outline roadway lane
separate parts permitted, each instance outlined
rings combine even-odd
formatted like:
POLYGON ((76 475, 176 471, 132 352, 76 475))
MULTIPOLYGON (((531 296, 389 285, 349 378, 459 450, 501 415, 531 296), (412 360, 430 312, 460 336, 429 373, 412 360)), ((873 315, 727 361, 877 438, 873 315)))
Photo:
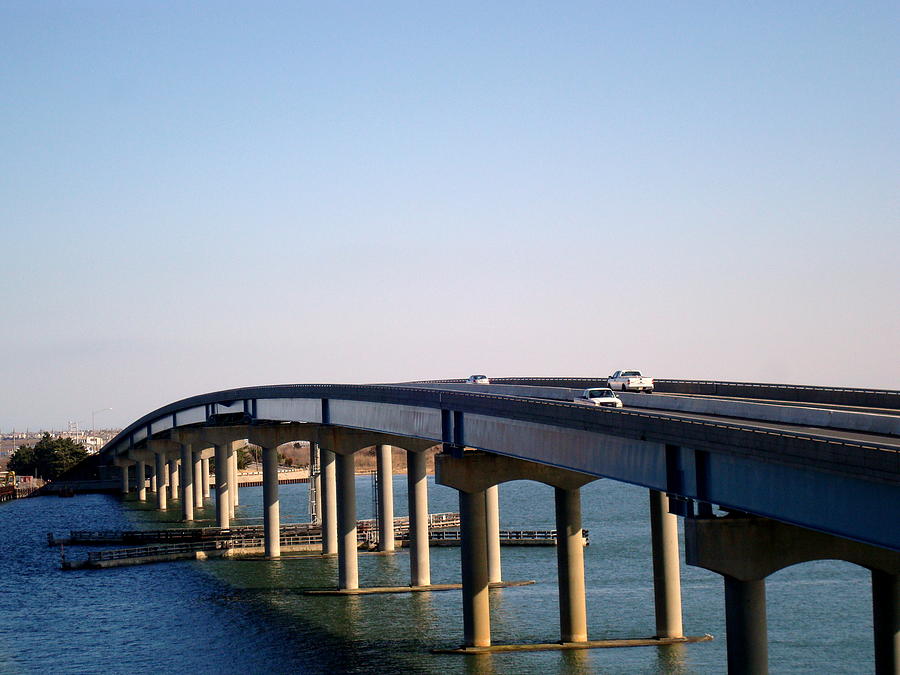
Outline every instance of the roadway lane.
POLYGON ((886 408, 862 407, 832 404, 827 404, 767 399, 752 398, 703 394, 665 393, 664 396, 707 399, 714 400, 728 400, 779 406, 804 407, 869 414, 890 415, 900 418, 900 413, 896 409, 886 408))
POLYGON ((651 408, 631 408, 627 407, 614 410, 614 412, 635 412, 648 413, 670 418, 677 418, 694 421, 703 421, 743 428, 752 427, 787 433, 801 434, 818 438, 832 439, 855 443, 862 445, 870 445, 874 444, 893 447, 900 451, 900 438, 894 436, 839 430, 824 427, 808 426, 769 422, 744 418, 728 417, 716 415, 690 414, 670 410, 651 408))
MULTIPOLYGON (((822 426, 812 426, 768 421, 750 418, 696 413, 689 413, 662 408, 630 406, 626 405, 623 409, 603 408, 604 412, 623 414, 634 414, 695 422, 709 423, 743 429, 752 428, 781 433, 787 435, 797 435, 860 445, 900 451, 900 439, 896 436, 835 429, 822 426)), ((393 386, 420 387, 448 391, 533 400, 552 401, 557 404, 586 407, 572 401, 569 395, 572 390, 561 387, 531 387, 520 385, 515 387, 520 390, 534 389, 534 396, 503 393, 497 390, 510 385, 469 385, 461 387, 458 383, 440 383, 432 384, 419 383, 391 385, 393 386), (546 395, 552 389, 557 396, 546 395)), ((714 401, 719 400, 742 400, 775 404, 770 400, 760 401, 731 397, 687 395, 678 395, 681 397, 714 401)), ((841 410, 842 406, 810 405, 801 407, 812 407, 825 410, 830 409, 841 410)), ((667 397, 673 394, 643 394, 649 399, 667 397)), ((795 402, 783 402, 786 407, 798 407, 795 402)), ((885 414, 880 408, 878 414, 885 414)), ((896 417, 896 411, 889 411, 896 417)))

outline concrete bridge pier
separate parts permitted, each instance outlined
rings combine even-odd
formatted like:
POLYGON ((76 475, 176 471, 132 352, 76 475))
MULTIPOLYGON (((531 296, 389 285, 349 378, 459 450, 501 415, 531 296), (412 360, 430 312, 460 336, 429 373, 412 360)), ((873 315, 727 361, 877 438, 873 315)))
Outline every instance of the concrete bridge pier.
POLYGON ((394 542, 391 456, 392 448, 404 442, 409 464, 408 477, 410 508, 410 526, 413 538, 411 556, 411 581, 413 586, 430 585, 428 546, 428 514, 424 451, 434 446, 432 442, 346 429, 320 428, 317 435, 322 454, 323 500, 326 533, 330 526, 332 496, 335 492, 337 531, 337 544, 339 575, 339 591, 353 591, 359 589, 356 514, 355 452, 375 445, 378 460, 379 498, 380 541, 384 550, 390 550, 394 542), (334 491, 330 487, 332 471, 336 478, 334 491), (335 454, 333 462, 326 448, 335 454))
POLYGON ((156 506, 158 510, 167 510, 168 471, 165 452, 155 452, 155 458, 156 462, 157 494, 156 506))
POLYGON ((384 552, 393 552, 395 548, 393 486, 392 453, 392 445, 376 445, 376 472, 378 488, 378 550, 384 552))
POLYGON ((149 492, 155 494, 158 488, 157 485, 157 475, 155 463, 155 457, 151 456, 150 461, 148 464, 149 474, 149 492))
POLYGON ((233 439, 245 437, 247 426, 232 426, 230 427, 205 427, 201 429, 184 429, 171 432, 171 437, 182 444, 182 462, 185 475, 190 472, 191 486, 183 491, 186 500, 189 493, 192 505, 202 509, 204 496, 210 496, 210 486, 209 459, 214 458, 216 463, 215 480, 215 490, 216 526, 229 529, 233 515, 231 506, 233 479, 229 474, 229 453, 233 439), (186 456, 183 449, 186 444, 188 449, 186 456), (197 471, 199 465, 199 476, 197 471))
POLYGON ((321 469, 321 453, 318 444, 314 442, 310 442, 310 481, 311 479, 310 487, 314 490, 315 508, 314 507, 315 515, 313 524, 321 528, 323 526, 322 517, 322 492, 321 469))
MULTIPOLYGON (((281 549, 281 530, 278 473, 278 455, 277 448, 285 443, 308 437, 302 424, 292 423, 270 427, 248 427, 247 441, 262 448, 263 469, 263 483, 264 537, 265 554, 268 559, 276 559, 280 557, 281 549)), ((229 470, 235 484, 237 475, 236 443, 232 443, 229 470)), ((232 499, 231 508, 237 503, 232 499)))
MULTIPOLYGON (((262 446, 264 515, 265 551, 266 558, 280 558, 280 511, 278 473, 278 460, 277 445, 266 446, 262 446)), ((230 475, 235 475, 233 461, 230 465, 230 475)), ((234 501, 230 506, 234 509, 234 501)))
POLYGON ((170 465, 169 458, 173 453, 181 451, 179 444, 167 439, 150 439, 147 444, 147 450, 153 458, 155 463, 156 493, 156 506, 158 510, 167 510, 168 501, 171 495, 170 489, 170 465))
POLYGON ((875 671, 877 675, 900 675, 900 574, 873 569, 871 573, 872 581, 875 671))
POLYGON ((724 577, 728 665, 729 675, 754 675, 767 672, 768 658, 765 579, 771 574, 790 565, 821 559, 842 560, 863 566, 872 572, 875 668, 876 675, 897 675, 900 664, 900 622, 897 609, 900 604, 900 553, 764 518, 733 514, 725 517, 689 518, 685 520, 685 550, 687 563, 719 573, 724 577))
POLYGON ((426 453, 407 450, 407 472, 409 531, 409 545, 411 586, 426 586, 431 584, 428 515, 428 495, 426 461, 426 453))
POLYGON ((766 612, 766 585, 764 579, 750 580, 742 580, 724 574, 728 675, 758 675, 768 673, 767 617, 766 612))
POLYGON ((355 479, 355 457, 353 453, 336 455, 338 547, 339 586, 340 590, 353 590, 359 588, 357 538, 356 498, 355 479))
POLYGON ((489 588, 489 575, 486 510, 486 495, 484 490, 472 492, 459 491, 459 505, 461 528, 461 565, 463 602, 464 644, 468 647, 484 647, 491 646, 489 588))
POLYGON ((146 466, 144 460, 137 460, 135 463, 135 475, 138 501, 147 501, 146 478, 146 466))
POLYGON ((499 485, 493 485, 485 490, 485 504, 486 534, 488 561, 488 575, 490 584, 502 582, 500 536, 499 488, 499 485))
POLYGON ((217 527, 224 528, 230 528, 231 510, 230 505, 231 501, 229 490, 228 472, 227 468, 228 462, 228 452, 229 448, 227 442, 215 443, 214 448, 216 468, 215 474, 216 502, 216 521, 217 527))
MULTIPOLYGON (((237 478, 238 472, 238 451, 237 447, 240 441, 233 441, 230 445, 230 450, 229 454, 230 458, 229 467, 229 483, 233 489, 230 490, 231 500, 231 517, 235 518, 235 508, 240 504, 239 495, 239 486, 237 478)), ((276 453, 276 485, 277 483, 277 451, 276 453)))
MULTIPOLYGON (((230 527, 232 515, 231 500, 231 492, 233 481, 229 471, 229 452, 233 441, 246 435, 247 426, 234 426, 230 427, 205 427, 201 429, 183 429, 170 432, 171 439, 178 444, 185 483, 182 496, 184 502, 190 502, 192 520, 194 506, 202 508, 204 486, 209 491, 209 458, 214 456, 216 464, 215 481, 216 500, 216 526, 223 528, 230 527), (196 466, 200 466, 199 475, 195 472, 196 466)), ((182 504, 183 514, 186 520, 188 515, 187 505, 182 504)))
POLYGON ((202 451, 192 449, 192 453, 191 457, 193 480, 193 499, 195 508, 202 509, 204 505, 202 478, 202 451))
POLYGON ((176 458, 169 459, 169 477, 170 499, 174 501, 180 499, 180 476, 179 467, 180 459, 176 458))
POLYGON ((202 467, 201 473, 202 485, 202 492, 203 500, 207 500, 211 498, 210 479, 210 466, 208 457, 201 457, 202 467))
POLYGON ((147 478, 148 469, 150 469, 151 478, 150 481, 150 490, 155 491, 155 486, 153 464, 155 457, 153 453, 145 449, 139 449, 133 448, 128 451, 127 457, 134 462, 135 486, 138 500, 142 502, 147 502, 148 483, 147 478))
POLYGON ((181 445, 181 460, 180 460, 182 476, 181 494, 182 520, 186 522, 192 522, 194 519, 194 493, 193 470, 193 456, 191 444, 183 443, 181 445))
POLYGON ((322 554, 327 555, 336 555, 338 551, 337 485, 336 480, 336 458, 335 453, 320 446, 320 452, 322 507, 322 554))
POLYGON ((123 497, 128 495, 130 490, 129 471, 129 464, 120 460, 118 464, 120 472, 120 492, 123 497))
POLYGON ((582 528, 580 492, 580 488, 568 489, 555 487, 555 508, 557 539, 557 556, 561 642, 584 642, 588 640, 585 584, 584 577, 584 548, 582 528))
POLYGON ((556 515, 558 536, 557 557, 559 585, 560 633, 563 642, 587 642, 587 635, 583 548, 580 501, 580 487, 597 479, 592 476, 514 458, 476 451, 466 450, 461 458, 442 453, 436 457, 436 482, 459 490, 462 542, 461 554, 465 647, 485 647, 491 645, 490 628, 489 594, 490 574, 488 524, 488 489, 501 483, 516 480, 531 480, 549 485, 556 489, 556 515))
POLYGON ((669 512, 669 497, 663 492, 649 490, 655 609, 656 627, 656 638, 677 638, 684 637, 683 628, 680 580, 680 567, 677 517, 669 512))

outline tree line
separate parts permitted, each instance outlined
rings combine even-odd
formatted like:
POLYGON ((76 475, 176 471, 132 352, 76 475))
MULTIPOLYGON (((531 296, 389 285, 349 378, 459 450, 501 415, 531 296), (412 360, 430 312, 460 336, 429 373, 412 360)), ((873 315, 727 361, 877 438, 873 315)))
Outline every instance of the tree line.
POLYGON ((22 445, 13 453, 8 463, 8 469, 19 475, 32 475, 48 480, 55 479, 89 456, 83 444, 74 442, 71 438, 54 438, 49 433, 45 433, 39 442, 32 446, 22 445))

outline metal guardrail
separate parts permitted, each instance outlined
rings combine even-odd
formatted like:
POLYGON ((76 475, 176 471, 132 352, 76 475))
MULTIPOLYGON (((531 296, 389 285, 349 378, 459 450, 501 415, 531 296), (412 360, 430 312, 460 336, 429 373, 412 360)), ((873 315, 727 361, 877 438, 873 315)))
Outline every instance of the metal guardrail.
MULTIPOLYGON (((557 541, 557 531, 555 530, 500 530, 500 542, 527 541, 557 541)), ((430 540, 443 541, 457 541, 461 540, 461 530, 439 530, 429 534, 430 540)), ((582 536, 585 541, 589 541, 589 530, 583 528, 582 536)))
POLYGON ((87 559, 89 563, 96 563, 106 561, 128 559, 185 553, 192 553, 197 551, 221 549, 224 542, 218 541, 211 541, 207 542, 198 542, 175 544, 163 544, 151 546, 137 547, 122 549, 114 549, 90 552, 87 559))
MULTIPOLYGON (((248 531, 225 539, 159 544, 88 552, 87 565, 96 565, 103 562, 183 554, 192 554, 200 551, 263 548, 266 542, 262 536, 255 536, 248 531)), ((500 543, 525 542, 540 542, 555 543, 557 539, 557 530, 500 530, 500 543)), ((307 534, 282 534, 280 541, 282 546, 316 546, 322 544, 322 536, 320 532, 311 532, 307 534)), ((429 532, 429 540, 436 541, 457 542, 461 540, 461 532, 457 530, 436 530, 429 532)), ((370 531, 357 533, 357 540, 361 543, 374 543, 370 531)), ((589 530, 582 530, 582 536, 587 544, 589 540, 589 530)))
MULTIPOLYGON (((784 401, 881 408, 900 410, 900 391, 885 389, 838 387, 770 383, 672 379, 655 379, 654 384, 656 392, 765 399, 784 401)), ((594 378, 491 378, 492 383, 581 388, 592 386, 606 386, 607 377, 594 378)), ((459 382, 463 380, 445 382, 459 382)))
MULTIPOLYGON (((457 512, 439 513, 429 514, 428 521, 428 530, 444 528, 455 527, 460 527, 460 514, 457 512)), ((395 533, 401 533, 408 532, 410 520, 408 516, 394 517, 394 529, 395 533)), ((365 519, 357 521, 357 529, 372 530, 376 528, 377 522, 375 519, 365 519)))
MULTIPOLYGON (((68 538, 64 540, 67 544, 117 542, 190 542, 264 536, 264 527, 260 524, 227 528, 210 527, 198 528, 174 528, 151 530, 70 530, 68 538)), ((460 526, 459 512, 429 514, 429 529, 435 529, 460 526)), ((313 533, 320 528, 312 523, 289 523, 281 526, 281 536, 302 536, 313 533)), ((377 532, 374 519, 357 521, 358 532, 364 535, 363 540, 372 540, 371 533, 377 532)), ((409 533, 409 517, 397 517, 395 521, 395 535, 402 538, 409 533)), ((48 544, 55 547, 59 542, 52 533, 48 533, 48 544)))

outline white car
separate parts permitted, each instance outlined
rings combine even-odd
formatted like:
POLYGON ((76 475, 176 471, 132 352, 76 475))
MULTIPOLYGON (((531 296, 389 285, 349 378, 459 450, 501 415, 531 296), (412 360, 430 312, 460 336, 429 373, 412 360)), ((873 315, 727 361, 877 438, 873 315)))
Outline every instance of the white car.
POLYGON ((469 384, 481 384, 486 385, 490 384, 490 380, 487 376, 483 375, 472 375, 467 378, 466 383, 469 384))
POLYGON ((643 376, 639 370, 619 370, 609 377, 607 384, 612 389, 624 391, 642 391, 648 393, 652 393, 654 388, 654 382, 653 378, 643 376))
POLYGON ((584 403, 588 403, 592 405, 604 407, 614 407, 619 408, 623 407, 623 402, 610 388, 587 388, 576 400, 576 402, 584 403))

